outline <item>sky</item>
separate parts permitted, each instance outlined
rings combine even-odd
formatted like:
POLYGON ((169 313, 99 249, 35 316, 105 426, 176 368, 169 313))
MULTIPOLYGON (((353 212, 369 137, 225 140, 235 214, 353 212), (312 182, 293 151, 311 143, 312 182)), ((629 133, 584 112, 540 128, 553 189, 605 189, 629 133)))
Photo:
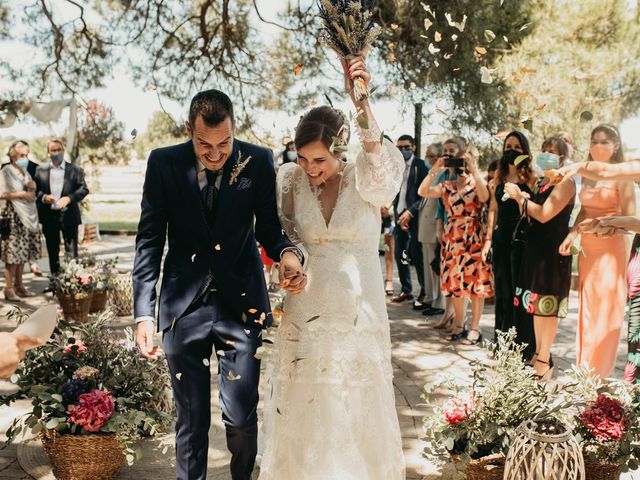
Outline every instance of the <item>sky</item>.
MULTIPOLYGON (((87 92, 82 97, 86 99, 97 99, 113 108, 118 119, 125 123, 126 133, 136 128, 139 133, 144 131, 153 112, 161 110, 156 92, 146 90, 135 85, 126 73, 126 66, 121 66, 114 73, 113 77, 106 80, 105 87, 87 92)), ((374 110, 383 131, 393 138, 405 133, 413 133, 413 109, 405 110, 398 100, 374 101, 374 110)), ((0 138, 4 137, 31 138, 37 136, 64 134, 68 113, 64 113, 60 122, 49 125, 36 124, 26 119, 20 120, 10 129, 0 129, 0 138)), ((257 130, 270 133, 272 138, 279 140, 292 134, 299 115, 291 116, 283 112, 270 112, 261 117, 257 130)), ((640 114, 625 121, 621 126, 621 135, 626 146, 632 150, 640 151, 640 114)), ((440 106, 436 102, 425 108, 426 123, 423 127, 424 133, 440 133, 445 131, 439 123, 445 119, 435 111, 440 106)), ((24 47, 14 43, 7 46, 7 42, 1 42, 0 46, 7 61, 23 65, 29 57, 24 47)), ((162 104, 178 121, 185 120, 188 105, 180 105, 163 97, 162 104)), ((272 0, 259 0, 258 5, 263 16, 272 20, 276 20, 277 8, 272 0)), ((264 24, 261 31, 266 41, 275 34, 275 28, 264 24)), ((347 101, 337 102, 333 99, 336 107, 349 111, 352 107, 347 101)), ((326 103, 323 98, 318 98, 319 104, 326 103)), ((422 140, 428 144, 428 136, 422 140)), ((0 89, 4 85, 0 79, 0 89)), ((69 11, 70 16, 75 12, 69 11)))

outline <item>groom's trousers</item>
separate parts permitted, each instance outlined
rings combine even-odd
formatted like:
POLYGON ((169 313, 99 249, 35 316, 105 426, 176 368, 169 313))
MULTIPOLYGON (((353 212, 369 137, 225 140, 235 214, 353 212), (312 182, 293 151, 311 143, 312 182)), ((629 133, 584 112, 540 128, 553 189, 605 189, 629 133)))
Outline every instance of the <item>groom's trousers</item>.
POLYGON ((209 298, 193 306, 169 328, 163 332, 163 345, 172 379, 173 390, 177 413, 176 430, 176 468, 178 480, 206 480, 209 430, 211 422, 210 391, 211 383, 209 361, 213 351, 217 352, 218 374, 219 397, 223 420, 226 430, 227 446, 232 455, 231 466, 231 476, 233 480, 250 480, 257 451, 257 414, 260 362, 254 355, 261 342, 261 328, 257 325, 245 325, 231 315, 216 293, 211 293, 209 298))

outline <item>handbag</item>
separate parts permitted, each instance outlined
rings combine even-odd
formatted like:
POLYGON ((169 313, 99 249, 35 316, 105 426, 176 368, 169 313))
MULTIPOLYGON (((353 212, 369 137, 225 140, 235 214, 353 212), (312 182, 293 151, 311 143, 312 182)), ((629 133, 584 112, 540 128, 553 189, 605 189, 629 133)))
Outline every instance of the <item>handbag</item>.
POLYGON ((528 199, 525 198, 523 204, 523 211, 517 223, 512 235, 512 244, 517 244, 524 245, 527 243, 529 230, 531 225, 530 219, 527 208, 528 206, 528 199))
POLYGON ((8 240, 11 232, 10 221, 8 213, 8 209, 6 206, 0 217, 0 239, 4 240, 8 240))

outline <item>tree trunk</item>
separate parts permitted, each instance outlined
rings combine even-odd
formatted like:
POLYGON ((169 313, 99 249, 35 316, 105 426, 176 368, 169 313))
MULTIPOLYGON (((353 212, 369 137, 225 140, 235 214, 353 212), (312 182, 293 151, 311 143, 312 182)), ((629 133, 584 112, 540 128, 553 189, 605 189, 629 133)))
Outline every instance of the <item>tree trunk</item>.
POLYGON ((416 146, 416 156, 421 157, 421 146, 422 124, 422 109, 423 105, 421 102, 414 104, 415 117, 414 115, 414 135, 416 146))

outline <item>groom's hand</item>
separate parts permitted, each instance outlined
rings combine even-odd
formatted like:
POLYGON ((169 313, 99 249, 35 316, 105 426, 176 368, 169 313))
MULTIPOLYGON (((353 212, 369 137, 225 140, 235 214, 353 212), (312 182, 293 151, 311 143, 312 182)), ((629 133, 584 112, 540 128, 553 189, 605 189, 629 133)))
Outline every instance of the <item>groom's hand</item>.
POLYGON ((145 358, 152 360, 157 360, 160 350, 158 347, 153 345, 153 338, 155 331, 154 321, 147 320, 136 323, 136 343, 141 355, 145 358))

